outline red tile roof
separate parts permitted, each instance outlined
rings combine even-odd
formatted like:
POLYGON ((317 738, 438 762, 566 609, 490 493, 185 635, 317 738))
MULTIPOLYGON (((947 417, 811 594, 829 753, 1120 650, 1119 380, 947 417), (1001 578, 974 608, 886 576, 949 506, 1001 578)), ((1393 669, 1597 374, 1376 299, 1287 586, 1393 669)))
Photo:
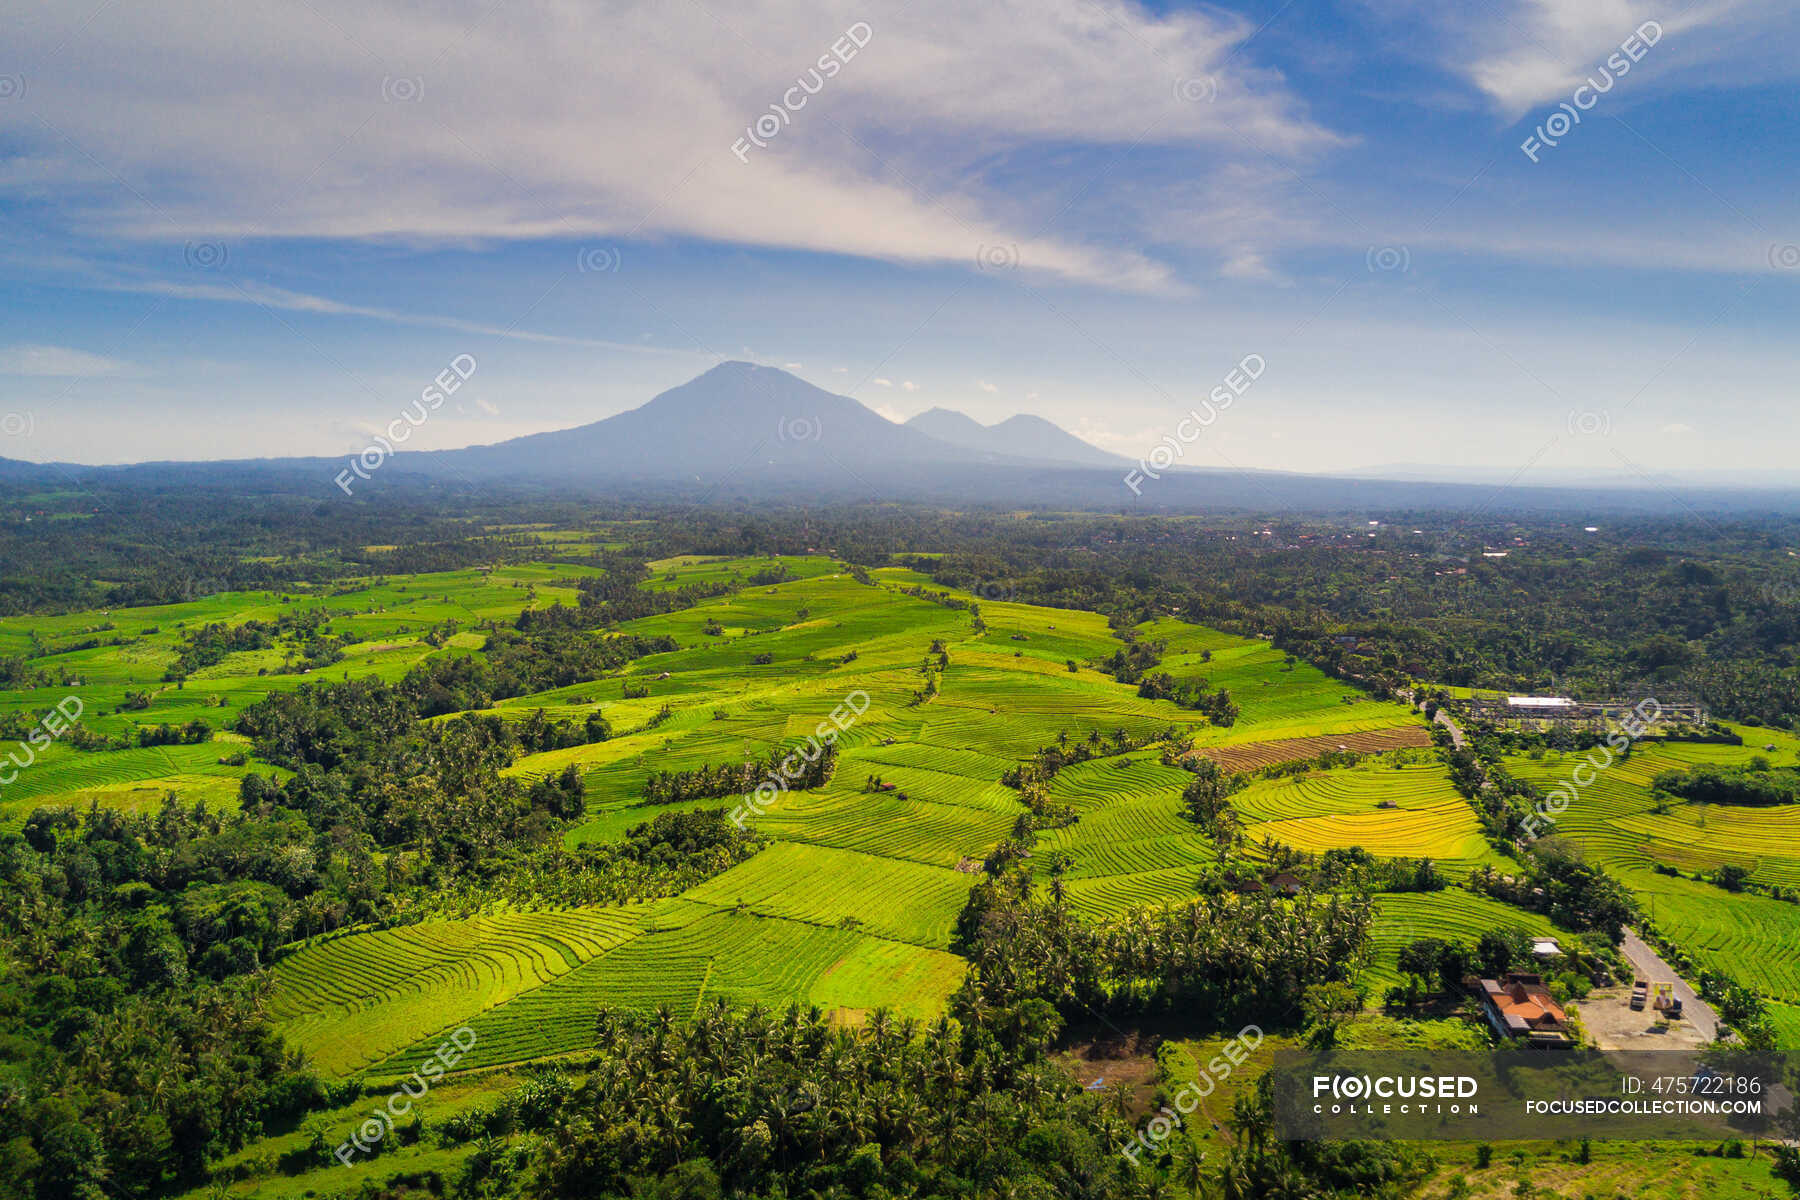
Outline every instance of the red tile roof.
POLYGON ((1531 1027, 1562 1025, 1567 1015, 1536 975, 1512 974, 1502 983, 1487 979, 1481 980, 1482 992, 1509 1026, 1516 1019, 1531 1027))

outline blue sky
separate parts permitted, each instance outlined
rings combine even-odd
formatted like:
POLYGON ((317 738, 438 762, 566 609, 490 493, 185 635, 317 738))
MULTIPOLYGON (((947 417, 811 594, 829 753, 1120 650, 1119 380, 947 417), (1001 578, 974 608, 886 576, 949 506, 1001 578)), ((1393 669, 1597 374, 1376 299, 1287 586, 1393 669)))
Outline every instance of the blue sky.
POLYGON ((456 446, 579 424, 622 411, 728 357, 777 364, 900 419, 941 404, 990 422, 1031 410, 1132 458, 1144 453, 1249 353, 1267 372, 1200 440, 1193 462, 1316 471, 1419 462, 1543 478, 1705 470, 1749 477, 1791 469, 1800 257, 1793 6, 1759 0, 1704 0, 1662 8, 1597 0, 1447 6, 1406 0, 1150 7, 1113 0, 797 4, 679 0, 601 5, 321 0, 289 5, 72 2, 9 12, 0 72, 0 456, 97 462, 353 452, 460 353, 479 363, 469 383, 415 435, 414 446, 456 446))

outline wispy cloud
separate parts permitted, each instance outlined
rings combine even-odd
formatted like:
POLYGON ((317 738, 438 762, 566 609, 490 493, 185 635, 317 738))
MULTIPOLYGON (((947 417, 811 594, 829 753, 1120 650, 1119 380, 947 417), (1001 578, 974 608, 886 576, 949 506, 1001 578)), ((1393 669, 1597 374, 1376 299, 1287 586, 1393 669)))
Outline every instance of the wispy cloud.
POLYGON ((351 304, 307 293, 257 283, 191 283, 157 279, 115 281, 100 285, 106 290, 140 293, 177 299, 250 305, 270 309, 322 315, 357 317, 413 326, 437 328, 519 341, 629 351, 633 353, 694 358, 718 357, 699 350, 660 347, 636 342, 621 342, 552 333, 464 320, 447 316, 408 312, 373 306, 351 304))
POLYGON ((51 345, 22 345, 0 347, 0 375, 28 377, 85 378, 103 378, 142 374, 142 369, 135 364, 73 348, 51 345))
POLYGON ((1777 48, 1791 42, 1795 10, 1784 0, 1703 0, 1660 8, 1626 0, 1503 0, 1483 5, 1447 5, 1421 0, 1364 0, 1371 7, 1434 43, 1442 64, 1477 87, 1491 105, 1510 121, 1543 101, 1565 96, 1647 21, 1656 21, 1664 35, 1654 52, 1635 66, 1641 86, 1651 78, 1682 79, 1695 69, 1731 64, 1734 82, 1743 83, 1771 73, 1792 77, 1792 56, 1777 48))
POLYGON ((945 0, 835 0, 804 6, 757 0, 730 6, 695 0, 697 20, 672 20, 663 4, 634 0, 596 10, 526 0, 495 19, 481 0, 457 0, 426 10, 394 0, 326 0, 241 11, 224 23, 210 6, 150 0, 91 21, 76 8, 51 6, 8 39, 13 61, 43 61, 79 35, 82 55, 64 55, 0 115, 0 126, 27 148, 7 185, 63 186, 86 228, 145 237, 491 239, 673 235, 917 263, 975 264, 981 246, 1007 246, 1019 269, 1112 288, 1153 292, 1178 286, 1169 267, 1121 243, 1097 244, 1039 229, 1060 203, 1053 191, 988 182, 1000 146, 1011 178, 1040 166, 1047 179, 1066 145, 1196 147, 1223 161, 1302 157, 1338 143, 1279 76, 1241 50, 1256 26, 1219 9, 1154 14, 1129 0, 1006 0, 972 7, 945 0), (741 160, 729 147, 801 77, 810 92, 768 149, 741 160), (815 62, 857 21, 873 33, 856 57, 814 86, 815 62))

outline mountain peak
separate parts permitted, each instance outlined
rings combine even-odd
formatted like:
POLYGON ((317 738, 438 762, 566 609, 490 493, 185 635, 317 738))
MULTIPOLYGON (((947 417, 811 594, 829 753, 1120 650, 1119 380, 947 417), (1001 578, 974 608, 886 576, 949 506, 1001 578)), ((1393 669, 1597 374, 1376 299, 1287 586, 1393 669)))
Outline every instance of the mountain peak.
POLYGON ((1049 428, 1061 431, 1059 427, 1045 418, 1033 414, 1023 413, 1017 413, 988 428, 996 430, 1034 428, 1049 428))
POLYGON ((1107 453, 1076 437, 1045 418, 1031 414, 1016 414, 992 426, 984 426, 964 413, 940 407, 935 407, 908 420, 906 426, 953 445, 992 454, 1064 465, 1113 468, 1125 465, 1125 460, 1107 453))
MULTIPOLYGON (((972 446, 983 439, 987 432, 986 428, 965 414, 942 407, 934 407, 917 415, 905 422, 906 427, 911 428, 954 445, 972 446)), ((977 448, 990 449, 985 443, 977 448)))
POLYGON ((921 472, 991 466, 1034 468, 1117 466, 1119 462, 1039 418, 1019 416, 989 430, 961 413, 939 408, 898 426, 851 397, 827 391, 777 367, 731 359, 661 393, 639 407, 584 426, 461 451, 440 452, 432 458, 473 470, 545 477, 564 476, 669 480, 687 484, 749 486, 774 479, 785 486, 836 487, 867 491, 877 479, 918 478, 921 472))

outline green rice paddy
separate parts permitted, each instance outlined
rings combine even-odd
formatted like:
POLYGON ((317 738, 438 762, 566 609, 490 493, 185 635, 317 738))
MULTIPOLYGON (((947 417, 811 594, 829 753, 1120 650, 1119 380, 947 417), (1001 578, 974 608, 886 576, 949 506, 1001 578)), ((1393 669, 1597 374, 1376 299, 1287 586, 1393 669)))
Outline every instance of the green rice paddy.
MULTIPOLYGON (((665 810, 641 802, 650 773, 764 756, 810 735, 852 696, 863 710, 840 736, 837 775, 824 788, 781 796, 751 825, 770 842, 759 854, 675 898, 610 908, 517 912, 337 934, 293 947, 273 968, 272 1010, 289 1038, 332 1075, 397 1073, 464 1023, 478 1034, 468 1065, 485 1068, 583 1049, 602 1005, 693 1011, 703 1003, 816 1005, 852 1022, 881 1007, 924 1017, 939 1013, 965 973, 950 936, 984 859, 1024 810, 1000 774, 1058 738, 1176 735, 1197 746, 1236 746, 1420 725, 1407 707, 1374 700, 1263 643, 1163 618, 1138 633, 1165 643, 1164 669, 1232 692, 1242 716, 1226 729, 1094 669, 1122 645, 1099 614, 981 599, 982 633, 969 611, 905 593, 930 582, 910 570, 876 570, 867 585, 827 558, 680 558, 653 562, 648 588, 731 583, 732 594, 628 624, 626 632, 674 638, 680 648, 633 662, 617 675, 495 705, 500 717, 605 715, 618 735, 606 742, 529 756, 509 769, 529 779, 576 766, 587 785, 587 818, 567 834, 570 844, 610 841, 665 810), (935 696, 920 701, 920 669, 936 642, 949 657, 935 696), (781 582, 749 585, 748 577, 780 565, 781 582)), ((248 748, 226 732, 247 703, 312 679, 372 674, 392 680, 431 656, 479 653, 478 620, 512 621, 524 608, 576 602, 575 581, 591 569, 548 564, 394 577, 316 592, 226 594, 159 608, 0 621, 0 650, 68 682, 0 696, 0 711, 37 712, 75 693, 94 732, 130 738, 139 726, 202 720, 223 735, 207 744, 91 753, 58 744, 0 792, 0 825, 15 827, 43 803, 151 809, 168 794, 229 809, 243 774, 272 767, 220 761, 248 748), (342 661, 302 674, 290 644, 234 654, 177 685, 161 681, 187 633, 208 622, 266 621, 309 607, 326 611, 333 632, 351 638, 342 661)), ((1654 873, 1657 863, 1691 873, 1732 861, 1760 882, 1800 884, 1798 813, 1681 805, 1655 812, 1647 781, 1673 764, 1740 761, 1750 749, 1654 746, 1611 768, 1564 817, 1561 828, 1655 905, 1657 925, 1703 962, 1727 963, 1778 1002, 1784 1029, 1800 1030, 1800 907, 1654 873)), ((1062 884, 1075 911, 1098 920, 1189 897, 1218 851, 1179 811, 1187 775, 1150 748, 1066 767, 1049 789, 1079 820, 1039 834, 1034 864, 1045 875, 1051 851, 1070 856, 1062 884)), ((1474 815, 1429 751, 1375 755, 1360 765, 1256 782, 1232 798, 1252 848, 1267 838, 1311 853, 1357 845, 1380 857, 1432 858, 1452 878, 1499 859, 1481 837, 1474 815)), ((1456 890, 1380 897, 1369 980, 1380 994, 1401 945, 1419 936, 1474 938, 1491 927, 1550 931, 1540 918, 1456 890)), ((1508 764, 1521 776, 1548 783, 1570 766, 1554 756, 1508 764)))

